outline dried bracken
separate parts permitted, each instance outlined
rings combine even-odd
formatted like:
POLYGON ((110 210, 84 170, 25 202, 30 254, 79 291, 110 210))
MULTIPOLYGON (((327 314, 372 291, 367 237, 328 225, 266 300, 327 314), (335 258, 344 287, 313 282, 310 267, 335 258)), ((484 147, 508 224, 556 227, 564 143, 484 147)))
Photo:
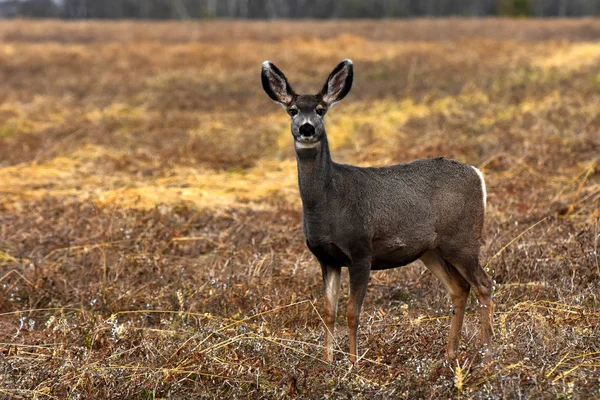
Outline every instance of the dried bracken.
POLYGON ((598 21, 445 20, 337 22, 82 23, 15 21, 0 25, 0 398, 339 398, 587 398, 600 397, 600 180, 597 173, 600 154, 600 51, 598 21), (262 60, 271 59, 304 86, 299 91, 317 90, 331 66, 347 56, 355 61, 356 77, 353 93, 327 116, 334 160, 363 165, 378 165, 443 154, 478 166, 485 173, 489 194, 482 260, 495 280, 496 325, 491 364, 481 363, 477 350, 476 301, 469 305, 457 367, 443 362, 451 305, 441 284, 418 262, 401 269, 373 273, 360 331, 363 355, 358 368, 347 363, 345 322, 340 316, 335 364, 321 362, 323 338, 321 271, 304 244, 292 146, 286 117, 268 104, 258 81, 262 60))

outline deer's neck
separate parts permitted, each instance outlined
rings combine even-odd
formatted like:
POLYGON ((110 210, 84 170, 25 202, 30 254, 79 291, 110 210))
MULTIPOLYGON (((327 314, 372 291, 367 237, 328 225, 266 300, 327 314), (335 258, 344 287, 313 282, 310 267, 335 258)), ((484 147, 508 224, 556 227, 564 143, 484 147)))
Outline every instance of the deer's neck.
POLYGON ((304 150, 297 150, 296 155, 298 167, 298 177, 300 193, 305 211, 316 211, 323 210, 327 205, 329 193, 334 188, 333 183, 333 164, 326 136, 319 143, 314 149, 304 150))

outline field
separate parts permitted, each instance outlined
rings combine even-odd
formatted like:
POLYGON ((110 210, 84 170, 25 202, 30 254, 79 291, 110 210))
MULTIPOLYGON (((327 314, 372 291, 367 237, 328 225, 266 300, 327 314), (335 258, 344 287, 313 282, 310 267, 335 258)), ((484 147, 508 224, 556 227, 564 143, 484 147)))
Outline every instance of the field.
MULTIPOLYGON (((600 20, 451 20, 300 22, 220 22, 177 23, 2 21, 0 35, 0 398, 76 399, 301 398, 478 398, 600 398, 600 20), (440 282, 418 262, 402 268, 372 274, 358 338, 363 361, 354 368, 347 360, 346 295, 341 296, 335 363, 322 363, 323 330, 321 269, 304 244, 294 156, 288 116, 261 91, 259 73, 265 58, 278 64, 298 92, 318 91, 331 69, 344 57, 355 61, 355 83, 351 94, 328 114, 326 123, 334 161, 363 165, 383 165, 442 155, 478 166, 486 174, 488 200, 482 261, 495 280, 495 344, 491 363, 482 363, 477 356, 478 321, 474 298, 470 299, 457 366, 444 363, 451 302, 440 282)), ((343 272, 343 293, 347 292, 347 272, 343 272)))

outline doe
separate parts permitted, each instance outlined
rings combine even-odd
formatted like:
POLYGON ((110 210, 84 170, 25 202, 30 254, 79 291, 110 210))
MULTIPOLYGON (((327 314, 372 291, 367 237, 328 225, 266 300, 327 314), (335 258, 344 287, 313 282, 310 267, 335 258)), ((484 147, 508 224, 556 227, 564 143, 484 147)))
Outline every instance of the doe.
POLYGON ((333 337, 340 283, 341 267, 349 269, 350 291, 347 312, 351 362, 357 362, 357 339, 359 318, 371 271, 399 267, 420 259, 432 273, 442 281, 450 294, 453 310, 446 356, 451 362, 456 356, 469 292, 472 287, 479 304, 481 331, 480 338, 483 346, 489 345, 493 335, 493 304, 491 298, 492 280, 480 265, 479 252, 485 213, 486 193, 483 175, 477 168, 443 157, 417 160, 409 163, 376 168, 366 168, 335 163, 331 157, 324 125, 324 117, 329 109, 349 93, 353 80, 353 63, 346 58, 332 71, 320 92, 316 94, 296 94, 283 73, 272 63, 266 60, 262 65, 262 86, 271 99, 282 105, 290 116, 297 161, 299 188, 303 206, 303 229, 308 247, 321 264, 325 294, 325 360, 333 362, 333 337))

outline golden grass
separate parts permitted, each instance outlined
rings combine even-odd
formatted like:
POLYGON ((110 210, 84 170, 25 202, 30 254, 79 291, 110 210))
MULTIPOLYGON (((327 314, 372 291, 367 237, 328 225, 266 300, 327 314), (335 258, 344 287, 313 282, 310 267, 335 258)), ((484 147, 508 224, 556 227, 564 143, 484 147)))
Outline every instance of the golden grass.
POLYGON ((600 45, 596 43, 583 43, 581 44, 572 44, 562 46, 555 50, 549 55, 533 60, 532 64, 541 68, 558 68, 569 71, 576 70, 588 66, 596 65, 600 57, 600 45))
POLYGON ((0 194, 0 394, 10 398, 234 398, 317 398, 321 397, 422 398, 545 397, 592 398, 600 393, 600 313, 598 304, 600 193, 598 177, 600 83, 597 21, 521 21, 469 20, 152 23, 16 21, 0 25, 0 194), (323 338, 320 271, 304 244, 294 156, 287 116, 262 93, 258 76, 262 60, 270 59, 282 67, 298 91, 316 91, 336 62, 349 56, 356 64, 354 92, 326 116, 334 160, 361 165, 381 165, 443 155, 477 165, 485 173, 489 194, 482 260, 495 279, 496 333, 491 365, 478 359, 476 306, 469 306, 457 367, 442 363, 449 322, 449 301, 443 287, 419 264, 373 273, 361 326, 361 364, 353 368, 347 361, 345 323, 340 310, 334 364, 320 362, 323 338))

